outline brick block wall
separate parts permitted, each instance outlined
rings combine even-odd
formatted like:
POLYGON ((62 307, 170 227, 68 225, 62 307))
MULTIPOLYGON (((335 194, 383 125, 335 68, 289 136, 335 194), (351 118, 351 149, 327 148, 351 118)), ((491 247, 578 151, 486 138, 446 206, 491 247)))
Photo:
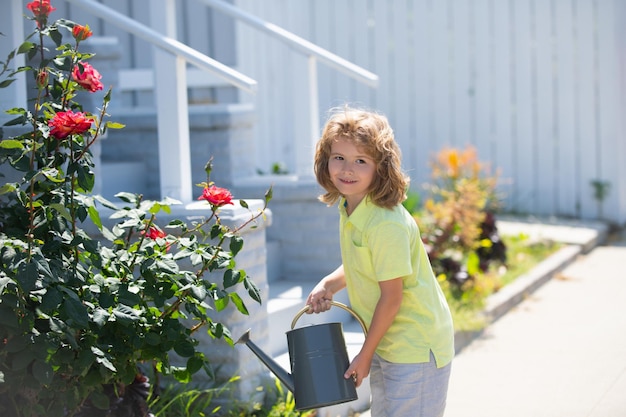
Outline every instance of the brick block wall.
POLYGON ((272 227, 267 230, 267 240, 278 245, 277 249, 279 260, 278 277, 267 277, 270 282, 282 279, 298 281, 318 280, 341 264, 339 241, 339 214, 336 206, 328 207, 317 199, 321 192, 319 185, 313 181, 299 180, 291 181, 279 178, 267 178, 264 184, 251 185, 239 184, 232 188, 237 194, 260 198, 273 181, 273 197, 269 205, 273 213, 272 227))

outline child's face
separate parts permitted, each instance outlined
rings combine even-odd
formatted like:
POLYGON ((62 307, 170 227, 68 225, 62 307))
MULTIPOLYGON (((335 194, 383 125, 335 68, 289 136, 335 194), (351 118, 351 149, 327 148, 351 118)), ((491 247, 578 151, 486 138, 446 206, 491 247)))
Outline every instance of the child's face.
POLYGON ((373 158, 367 154, 364 150, 346 139, 341 138, 332 144, 328 168, 330 177, 334 185, 338 190, 346 199, 348 206, 348 211, 350 214, 368 193, 376 172, 376 164, 373 158))

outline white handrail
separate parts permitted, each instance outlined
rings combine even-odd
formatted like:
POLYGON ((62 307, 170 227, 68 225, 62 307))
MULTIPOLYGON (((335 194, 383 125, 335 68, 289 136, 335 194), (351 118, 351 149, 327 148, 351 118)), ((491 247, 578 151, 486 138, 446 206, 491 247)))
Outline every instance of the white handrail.
POLYGON ((174 39, 163 35, 156 31, 104 5, 93 0, 65 0, 68 2, 84 9, 91 13, 156 46, 175 55, 183 58, 188 62, 200 68, 214 73, 227 81, 231 84, 243 90, 251 93, 255 93, 257 89, 257 82, 252 79, 174 39))
POLYGON ((233 17, 245 22, 258 29, 274 36, 285 43, 289 46, 307 55, 315 57, 326 64, 371 87, 377 87, 379 80, 378 76, 302 38, 276 25, 261 19, 221 0, 199 0, 203 3, 233 17))

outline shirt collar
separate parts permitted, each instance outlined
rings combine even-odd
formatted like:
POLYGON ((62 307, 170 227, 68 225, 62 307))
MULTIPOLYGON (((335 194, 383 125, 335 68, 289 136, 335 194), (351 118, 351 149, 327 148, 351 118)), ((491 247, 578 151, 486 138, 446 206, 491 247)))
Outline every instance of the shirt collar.
POLYGON ((339 204, 339 208, 341 216, 347 221, 354 225, 357 229, 362 230, 365 226, 370 216, 372 211, 376 206, 371 200, 370 196, 368 194, 358 205, 349 217, 346 211, 345 205, 346 203, 345 198, 341 198, 339 204))

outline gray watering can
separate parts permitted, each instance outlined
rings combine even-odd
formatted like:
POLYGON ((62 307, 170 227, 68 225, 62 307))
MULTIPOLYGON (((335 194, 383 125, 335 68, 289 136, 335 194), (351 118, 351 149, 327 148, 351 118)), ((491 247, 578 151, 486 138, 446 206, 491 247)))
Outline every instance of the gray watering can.
MULTIPOLYGON (((250 330, 243 334, 236 343, 245 343, 293 394, 297 410, 304 410, 318 408, 351 401, 358 399, 354 380, 344 378, 344 374, 350 363, 348 356, 341 323, 330 323, 310 325, 294 329, 296 322, 310 307, 306 306, 297 313, 291 324, 291 330, 286 333, 291 367, 291 375, 282 367, 250 340, 250 330)), ((362 319, 352 310, 342 303, 331 301, 331 305, 339 307, 351 313, 361 325, 363 332, 367 334, 366 326, 362 319)))

